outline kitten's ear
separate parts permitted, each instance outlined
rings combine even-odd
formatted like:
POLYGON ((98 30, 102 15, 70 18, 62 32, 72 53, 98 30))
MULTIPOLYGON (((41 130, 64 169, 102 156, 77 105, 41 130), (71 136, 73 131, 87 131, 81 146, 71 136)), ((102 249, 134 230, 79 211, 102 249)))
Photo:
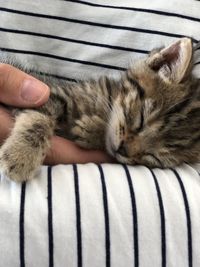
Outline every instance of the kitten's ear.
POLYGON ((187 38, 182 38, 182 39, 174 43, 168 47, 163 49, 162 49, 156 53, 150 54, 148 61, 149 66, 155 71, 157 71, 161 78, 167 82, 174 82, 179 83, 184 80, 187 74, 192 58, 192 43, 191 39, 187 38))

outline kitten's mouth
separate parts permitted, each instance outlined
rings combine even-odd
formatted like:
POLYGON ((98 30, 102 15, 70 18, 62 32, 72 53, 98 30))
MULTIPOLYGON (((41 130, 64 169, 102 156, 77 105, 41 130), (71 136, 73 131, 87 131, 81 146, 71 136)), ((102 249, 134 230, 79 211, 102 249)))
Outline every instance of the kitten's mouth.
POLYGON ((115 158, 118 162, 126 164, 136 164, 136 162, 134 162, 124 155, 122 155, 119 151, 119 149, 120 145, 115 145, 113 142, 112 138, 109 136, 107 136, 106 143, 106 149, 109 155, 110 155, 115 158))
POLYGON ((107 152, 119 162, 122 163, 127 164, 131 164, 130 160, 126 157, 123 156, 118 153, 117 154, 117 150, 114 145, 110 142, 109 143, 107 142, 106 146, 107 152))

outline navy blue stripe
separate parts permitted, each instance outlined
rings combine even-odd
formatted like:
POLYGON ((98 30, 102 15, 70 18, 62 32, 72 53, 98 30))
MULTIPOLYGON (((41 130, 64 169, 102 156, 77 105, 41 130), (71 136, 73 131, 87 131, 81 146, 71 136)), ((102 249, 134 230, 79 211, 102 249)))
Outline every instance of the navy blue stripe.
POLYGON ((80 60, 69 58, 59 56, 47 53, 37 52, 33 51, 21 50, 16 49, 2 48, 1 46, 0 50, 13 53, 26 54, 30 55, 34 55, 44 57, 51 58, 64 61, 68 61, 73 63, 77 63, 87 65, 109 69, 119 70, 121 71, 125 71, 126 69, 124 68, 110 65, 98 63, 81 60, 80 60))
POLYGON ((75 199, 76 205, 76 221, 77 239, 77 265, 78 267, 82 267, 82 240, 81 223, 81 216, 80 199, 79 184, 79 180, 77 166, 76 164, 73 164, 74 180, 75 199))
POLYGON ((67 2, 72 2, 81 4, 95 7, 99 7, 113 9, 125 10, 132 11, 147 13, 159 15, 165 16, 176 17, 184 19, 193 21, 200 22, 200 19, 198 18, 189 16, 176 13, 172 13, 158 10, 147 9, 131 7, 119 6, 115 6, 99 4, 89 2, 85 1, 73 0, 63 0, 67 2))
POLYGON ((64 80, 70 82, 78 82, 78 80, 76 79, 71 78, 58 75, 44 72, 38 71, 38 72, 34 70, 35 75, 36 74, 45 76, 54 78, 64 80))
POLYGON ((117 46, 100 43, 91 42, 87 41, 69 38, 58 36, 47 34, 35 32, 26 31, 22 30, 11 29, 5 28, 0 27, 0 31, 9 33, 13 33, 23 35, 28 35, 33 36, 46 38, 69 42, 81 44, 86 45, 99 47, 111 49, 115 50, 119 50, 145 54, 147 54, 150 52, 146 50, 136 49, 128 47, 117 46))
POLYGON ((187 228, 188 246, 188 266, 191 267, 193 266, 193 262, 192 245, 192 230, 191 221, 190 210, 189 205, 185 188, 181 178, 178 172, 174 169, 172 169, 177 179, 180 186, 183 198, 185 208, 187 224, 187 228))
POLYGON ((71 78, 64 76, 59 75, 45 72, 41 71, 36 71, 35 69, 33 70, 26 70, 26 72, 31 74, 32 75, 36 74, 39 75, 43 76, 50 77, 61 80, 64 80, 70 82, 77 82, 80 80, 72 78, 71 78), (32 72, 34 73, 31 73, 32 72))
MULTIPOLYGON (((50 15, 34 13, 35 12, 28 12, 19 10, 15 10, 1 7, 0 10, 0 11, 18 14, 29 16, 37 17, 42 18, 50 19, 54 20, 65 21, 80 24, 86 25, 99 27, 108 28, 119 30, 122 30, 131 31, 143 33, 150 34, 165 36, 174 37, 176 38, 187 37, 187 36, 179 34, 170 33, 166 32, 151 30, 147 29, 143 29, 131 27, 115 25, 99 23, 95 22, 82 20, 74 19, 63 17, 50 15)), ((196 44, 198 41, 196 39, 192 38, 192 39, 196 44)))
POLYGON ((20 236, 19 240, 20 252, 20 267, 25 267, 25 244, 24 227, 24 222, 25 204, 25 200, 26 188, 26 184, 24 181, 21 186, 21 196, 20 207, 19 224, 19 232, 20 236))
POLYGON ((155 173, 150 169, 149 169, 152 175, 155 185, 157 193, 159 206, 160 211, 161 229, 161 243, 162 261, 162 267, 166 267, 166 232, 165 219, 165 215, 163 202, 161 193, 160 189, 155 173))
POLYGON ((139 253, 138 236, 138 225, 137 212, 137 208, 136 203, 135 194, 131 177, 130 173, 128 169, 127 165, 122 165, 125 171, 128 183, 130 194, 132 210, 133 226, 133 233, 134 251, 134 266, 137 267, 139 266, 139 253))
POLYGON ((48 198, 47 196, 48 206, 48 235, 49 241, 48 239, 49 245, 49 267, 53 267, 54 265, 54 251, 53 234, 53 216, 52 199, 52 167, 50 166, 48 166, 48 170, 47 185, 47 190, 48 198))
POLYGON ((101 164, 100 166, 99 164, 97 165, 100 173, 100 177, 102 186, 102 192, 103 200, 104 210, 105 228, 105 241, 106 257, 105 261, 106 263, 106 267, 110 267, 111 265, 110 246, 111 248, 110 238, 109 213, 108 206, 107 191, 104 174, 101 164))

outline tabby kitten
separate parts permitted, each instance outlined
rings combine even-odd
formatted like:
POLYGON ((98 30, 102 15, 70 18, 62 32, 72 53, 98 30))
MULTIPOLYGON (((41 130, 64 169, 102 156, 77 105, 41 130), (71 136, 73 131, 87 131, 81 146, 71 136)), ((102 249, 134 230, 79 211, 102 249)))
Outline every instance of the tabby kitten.
MULTIPOLYGON (((50 139, 55 133, 74 141, 82 147, 88 149, 98 149, 105 150, 120 162, 131 164, 141 164, 151 167, 159 167, 164 168, 176 166, 184 162, 191 163, 200 162, 200 82, 191 74, 193 52, 192 43, 189 38, 183 38, 166 48, 154 50, 149 56, 139 61, 129 68, 118 80, 102 77, 98 80, 81 81, 76 83, 62 82, 38 76, 33 72, 28 72, 41 79, 51 87, 51 95, 45 106, 35 109, 12 110, 16 120, 10 135, 0 149, 0 169, 10 178, 17 181, 23 181, 31 178, 36 170, 42 163, 50 143, 50 139)), ((10 63, 14 63, 4 60, 4 63, 10 63)))

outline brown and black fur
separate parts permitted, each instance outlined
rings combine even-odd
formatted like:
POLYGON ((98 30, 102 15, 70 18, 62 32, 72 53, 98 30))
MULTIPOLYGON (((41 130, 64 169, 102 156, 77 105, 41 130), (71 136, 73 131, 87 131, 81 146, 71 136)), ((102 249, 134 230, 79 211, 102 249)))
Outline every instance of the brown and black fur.
MULTIPOLYGON (((48 148, 50 139, 55 133, 75 141, 79 145, 87 149, 98 149, 105 150, 120 162, 131 164, 141 164, 151 167, 159 167, 164 168, 176 166, 184 162, 189 163, 200 162, 200 81, 191 75, 193 50, 191 40, 184 38, 166 48, 154 50, 148 57, 139 61, 128 69, 119 80, 102 77, 98 80, 83 81, 75 83, 57 81, 30 73, 48 84, 51 89, 51 94, 47 103, 42 107, 35 109, 12 110, 16 117, 16 121, 10 135, 0 149, 0 167, 5 174, 16 181, 23 181, 31 178, 36 170, 42 163, 48 148)), ((4 59, 5 63, 14 63, 4 59)))

